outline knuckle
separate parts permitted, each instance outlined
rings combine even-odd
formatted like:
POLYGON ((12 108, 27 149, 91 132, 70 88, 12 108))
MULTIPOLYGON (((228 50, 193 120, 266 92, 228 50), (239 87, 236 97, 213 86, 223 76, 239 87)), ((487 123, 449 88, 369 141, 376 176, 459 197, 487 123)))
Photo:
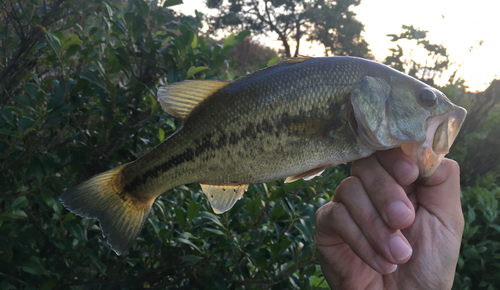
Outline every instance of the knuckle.
POLYGON ((370 185, 369 186, 372 192, 377 193, 381 193, 393 191, 395 190, 395 183, 393 180, 385 179, 377 179, 373 181, 372 181, 370 185))
POLYGON ((371 163, 375 161, 377 157, 373 154, 363 159, 360 159, 353 161, 351 168, 351 175, 358 175, 360 170, 367 167, 367 164, 371 163))
POLYGON ((366 219, 367 223, 373 226, 377 227, 384 223, 381 216, 380 215, 377 211, 371 211, 366 215, 366 219))
POLYGON ((315 220, 319 220, 326 214, 328 209, 331 205, 331 202, 329 202, 319 208, 316 212, 315 215, 315 220))
POLYGON ((343 220, 345 220, 347 215, 348 215, 348 212, 344 204, 335 202, 332 202, 331 213, 331 218, 333 223, 337 225, 338 224, 343 224, 343 220))
POLYGON ((458 162, 457 162, 454 160, 450 159, 446 159, 446 163, 449 167, 451 172, 455 174, 460 174, 460 168, 458 162))
POLYGON ((326 221, 324 222, 332 223, 336 222, 341 218, 342 214, 342 213, 345 208, 342 203, 329 201, 331 202, 329 202, 318 209, 315 214, 315 220, 321 222, 326 221))
POLYGON ((350 176, 342 181, 337 187, 334 193, 334 200, 337 201, 344 200, 345 195, 350 193, 356 189, 361 183, 360 179, 359 178, 354 176, 350 176))
POLYGON ((362 232, 360 231, 355 231, 351 234, 353 235, 352 237, 353 239, 351 240, 356 241, 360 241, 366 238, 362 232))

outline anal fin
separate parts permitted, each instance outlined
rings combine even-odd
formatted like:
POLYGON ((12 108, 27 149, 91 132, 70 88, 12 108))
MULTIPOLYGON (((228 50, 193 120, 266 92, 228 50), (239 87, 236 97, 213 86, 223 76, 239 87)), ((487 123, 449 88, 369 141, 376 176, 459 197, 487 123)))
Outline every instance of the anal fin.
POLYGON ((244 193, 248 188, 249 184, 235 185, 216 185, 200 184, 203 191, 207 197, 213 209, 216 214, 220 214, 225 212, 232 208, 235 203, 242 197, 244 193))
POLYGON ((286 178, 285 183, 289 183, 293 182, 302 178, 305 180, 309 180, 313 178, 321 175, 329 166, 322 166, 320 167, 314 168, 309 170, 286 178))

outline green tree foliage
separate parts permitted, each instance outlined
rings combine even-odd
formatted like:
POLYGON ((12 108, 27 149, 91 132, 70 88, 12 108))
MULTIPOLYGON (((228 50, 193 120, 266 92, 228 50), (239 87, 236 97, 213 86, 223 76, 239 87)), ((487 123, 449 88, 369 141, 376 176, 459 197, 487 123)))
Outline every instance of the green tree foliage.
POLYGON ((148 288, 171 289, 234 289, 241 288, 266 289, 306 289, 326 287, 317 260, 312 241, 315 210, 330 198, 337 183, 345 177, 344 171, 334 167, 320 180, 284 185, 281 181, 251 187, 246 195, 229 213, 218 216, 214 214, 197 184, 178 187, 166 193, 155 202, 149 219, 139 238, 128 253, 119 257, 109 248, 96 221, 78 217, 64 209, 59 198, 64 189, 98 173, 135 159, 174 132, 181 124, 161 111, 155 96, 157 86, 190 78, 229 78, 234 74, 228 61, 229 53, 250 33, 246 31, 227 37, 222 44, 210 45, 194 33, 200 26, 200 17, 177 17, 167 7, 177 1, 167 1, 163 8, 141 0, 126 2, 98 1, 82 3, 70 0, 40 1, 19 1, 12 4, 2 3, 0 56, 2 73, 11 79, 2 83, 0 117, 0 289, 133 289, 148 288))
POLYGON ((461 163, 461 179, 463 184, 470 185, 474 184, 476 179, 489 173, 499 177, 500 171, 500 137, 500 80, 494 80, 487 89, 483 92, 475 94, 466 94, 467 98, 462 98, 463 105, 468 109, 468 115, 463 125, 460 133, 451 152, 451 156, 461 163))
POLYGON ((325 55, 345 55, 365 57, 369 57, 368 45, 360 35, 364 25, 357 21, 351 7, 359 5, 360 0, 342 0, 338 1, 322 0, 318 1, 304 0, 276 0, 252 1, 234 0, 227 1, 219 0, 206 0, 207 6, 218 10, 217 16, 208 18, 213 30, 229 28, 239 30, 248 29, 257 34, 263 35, 271 32, 277 34, 284 47, 285 57, 299 56, 300 40, 305 36, 307 41, 317 41, 325 46, 325 55), (290 42, 295 44, 295 51, 292 55, 290 42))
MULTIPOLYGON (((430 41, 426 39, 428 31, 417 29, 412 26, 403 25, 402 28, 404 31, 398 35, 394 34, 387 35, 393 39, 390 40, 394 42, 409 41, 415 43, 415 47, 423 51, 428 56, 424 65, 416 61, 403 52, 403 48, 399 45, 395 48, 391 48, 392 55, 383 60, 385 64, 389 65, 398 70, 432 84, 435 77, 439 75, 448 68, 450 63, 446 48, 441 44, 439 45, 430 43, 430 41)), ((452 82, 453 78, 449 81, 452 82)))
POLYGON ((271 48, 265 46, 258 42, 255 38, 247 37, 244 41, 235 46, 235 48, 229 55, 229 59, 235 64, 232 67, 237 75, 242 76, 255 71, 274 64, 279 61, 278 55, 276 51, 271 48))

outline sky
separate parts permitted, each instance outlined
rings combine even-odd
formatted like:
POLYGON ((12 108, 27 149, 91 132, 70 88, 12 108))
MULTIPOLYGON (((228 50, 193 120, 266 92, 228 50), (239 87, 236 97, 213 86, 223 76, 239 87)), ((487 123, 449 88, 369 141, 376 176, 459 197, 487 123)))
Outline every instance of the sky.
MULTIPOLYGON (((383 61, 386 56, 390 54, 389 48, 395 48, 396 44, 390 41, 386 34, 398 34, 402 32, 402 25, 412 25, 416 28, 428 31, 427 38, 431 43, 442 44, 447 48, 452 64, 448 71, 438 79, 438 84, 444 84, 452 73, 458 69, 457 75, 463 79, 471 92, 484 91, 493 79, 500 79, 500 1, 494 0, 362 0, 360 5, 353 8, 357 19, 365 25, 363 35, 377 61, 383 61)), ((194 15, 195 8, 206 14, 205 0, 183 0, 183 4, 171 8, 188 15, 194 15)), ((324 48, 317 44, 305 43, 301 43, 300 54, 314 56, 323 56, 324 48)), ((258 37, 261 42, 277 49, 282 45, 275 35, 270 37, 258 37)), ((414 59, 421 62, 425 61, 425 55, 420 55, 417 50, 411 54, 414 59)), ((409 43, 401 43, 406 56, 414 47, 409 43)))

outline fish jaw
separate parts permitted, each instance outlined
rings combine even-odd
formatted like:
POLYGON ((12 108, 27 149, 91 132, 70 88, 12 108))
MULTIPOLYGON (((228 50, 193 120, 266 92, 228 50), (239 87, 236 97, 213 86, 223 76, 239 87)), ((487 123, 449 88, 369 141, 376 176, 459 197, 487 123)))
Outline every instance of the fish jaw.
POLYGON ((451 146, 456 138, 465 119, 467 112, 463 107, 455 106, 453 110, 443 115, 431 117, 426 133, 426 140, 421 144, 413 142, 403 142, 401 145, 402 151, 414 161, 415 161, 419 169, 419 176, 418 181, 423 183, 429 179, 434 173, 446 154, 448 153, 451 146))

